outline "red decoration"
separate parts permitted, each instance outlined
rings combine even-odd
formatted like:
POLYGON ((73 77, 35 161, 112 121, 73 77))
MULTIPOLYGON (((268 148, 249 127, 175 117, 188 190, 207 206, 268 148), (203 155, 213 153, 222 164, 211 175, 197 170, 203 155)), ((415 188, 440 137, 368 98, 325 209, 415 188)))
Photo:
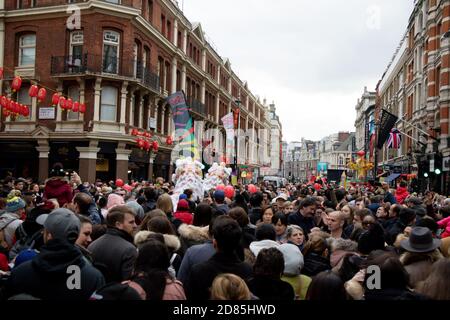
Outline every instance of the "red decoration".
POLYGON ((152 148, 153 146, 153 151, 156 152, 158 152, 159 147, 159 143, 157 141, 153 141, 152 148))
POLYGON ((8 100, 6 96, 1 96, 0 99, 0 105, 5 108, 6 108, 8 104, 8 100))
POLYGON ((235 194, 235 190, 234 187, 229 185, 230 186, 226 186, 224 190, 225 196, 230 199, 234 199, 233 198, 235 194))
POLYGON ((59 104, 61 108, 62 109, 66 109, 66 98, 64 97, 60 97, 59 100, 59 104))
POLYGON ((79 110, 80 103, 77 101, 73 103, 73 106, 72 111, 74 112, 78 112, 79 110))
POLYGON ((248 190, 250 194, 253 194, 257 192, 257 187, 253 184, 249 184, 248 186, 248 190))
POLYGON ((52 105, 54 106, 58 105, 58 104, 60 100, 60 95, 59 97, 58 93, 54 93, 52 97, 52 105))
POLYGON ((38 93, 37 97, 39 102, 41 102, 45 100, 46 98, 47 92, 45 88, 40 88, 38 92, 38 93))
POLYGON ((81 113, 85 113, 86 111, 86 106, 83 102, 81 105, 80 103, 79 112, 81 113))
POLYGON ((365 152, 364 151, 361 151, 357 152, 357 155, 360 157, 364 157, 365 156, 365 152))
POLYGON ((28 106, 24 106, 23 112, 23 116, 26 117, 28 117, 30 113, 28 106))
POLYGON ((31 85, 28 93, 30 97, 37 97, 38 93, 38 86, 36 85, 31 85))
POLYGON ((122 187, 124 185, 124 181, 121 179, 116 179, 115 184, 117 187, 122 187))
POLYGON ((169 146, 173 144, 173 138, 170 136, 169 135, 166 139, 167 146, 168 144, 169 146))
POLYGON ((3 78, 4 70, 1 66, 0 68, 0 79, 2 79, 3 78))
POLYGON ((313 186, 316 191, 319 191, 322 187, 323 186, 318 183, 315 183, 313 186))
POLYGON ((13 88, 13 92, 14 92, 18 91, 21 87, 22 83, 22 80, 20 76, 16 76, 13 80, 11 86, 12 90, 13 88))
POLYGON ((66 100, 66 109, 68 110, 72 110, 73 106, 73 102, 71 98, 70 98, 66 100))
POLYGON ((133 130, 132 128, 131 135, 136 136, 138 136, 139 132, 138 130, 134 128, 133 130))
POLYGON ((5 109, 2 110, 4 116, 7 117, 11 114, 10 113, 9 110, 5 109))
POLYGON ((144 148, 146 151, 150 151, 151 146, 149 141, 145 140, 144 141, 144 148))
POLYGON ((141 150, 144 148, 144 144, 145 144, 143 139, 138 138, 136 141, 136 142, 138 146, 141 150))

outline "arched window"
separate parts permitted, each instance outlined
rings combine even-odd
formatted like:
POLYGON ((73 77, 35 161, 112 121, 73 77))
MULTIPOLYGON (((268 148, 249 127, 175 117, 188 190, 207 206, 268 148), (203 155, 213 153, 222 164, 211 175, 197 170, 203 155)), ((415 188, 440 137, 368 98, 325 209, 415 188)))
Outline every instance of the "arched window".
POLYGON ((114 122, 116 121, 117 109, 117 98, 118 92, 117 88, 107 86, 102 88, 101 97, 101 109, 100 120, 103 121, 110 121, 114 122))
POLYGON ((34 34, 25 34, 27 35, 22 35, 19 39, 19 66, 34 66, 35 64, 36 42, 36 35, 34 34))
POLYGON ((103 71, 108 73, 117 74, 119 69, 119 63, 120 41, 120 37, 119 33, 111 30, 105 30, 103 37, 103 71))

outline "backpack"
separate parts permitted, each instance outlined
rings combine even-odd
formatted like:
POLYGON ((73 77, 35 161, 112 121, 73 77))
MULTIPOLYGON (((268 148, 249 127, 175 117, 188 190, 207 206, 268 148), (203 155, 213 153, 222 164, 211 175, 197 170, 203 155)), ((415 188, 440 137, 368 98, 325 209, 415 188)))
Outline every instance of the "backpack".
POLYGON ((12 260, 22 251, 28 249, 34 249, 36 243, 41 236, 42 238, 42 229, 38 230, 34 234, 30 235, 27 234, 22 224, 17 228, 16 233, 17 237, 18 235, 19 240, 17 240, 10 250, 9 255, 10 260, 12 260))

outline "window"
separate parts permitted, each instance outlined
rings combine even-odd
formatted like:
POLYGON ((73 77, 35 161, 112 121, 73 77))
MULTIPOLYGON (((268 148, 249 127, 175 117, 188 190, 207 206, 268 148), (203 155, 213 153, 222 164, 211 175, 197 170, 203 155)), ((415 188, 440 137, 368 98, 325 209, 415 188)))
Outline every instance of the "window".
POLYGON ((178 31, 177 42, 177 47, 181 49, 182 49, 182 35, 181 31, 178 31))
POLYGON ((117 88, 113 87, 103 87, 102 89, 101 100, 101 111, 100 120, 103 121, 111 121, 115 122, 116 120, 117 108, 117 88))
MULTIPOLYGON (((68 60, 68 67, 74 69, 78 69, 82 67, 83 43, 83 32, 81 31, 75 31, 70 34, 70 53, 69 51, 70 56, 68 60)), ((73 72, 77 72, 77 70, 72 70, 73 72)))
POLYGON ((164 15, 161 15, 161 31, 162 35, 164 35, 165 37, 166 31, 166 20, 164 15))
POLYGON ((147 7, 147 16, 149 21, 152 22, 153 18, 153 2, 152 0, 148 0, 147 7))
POLYGON ((27 87, 23 87, 19 90, 17 98, 17 102, 22 104, 28 106, 30 113, 28 117, 23 117, 25 116, 20 115, 15 119, 18 121, 27 121, 31 120, 32 106, 32 98, 28 95, 29 87, 28 85, 27 87))
POLYGON ((136 43, 134 43, 133 48, 133 63, 134 77, 137 77, 138 73, 138 44, 136 43))
POLYGON ((104 31, 103 48, 103 72, 112 73, 117 74, 119 65, 119 42, 120 38, 119 33, 112 31, 104 31))
POLYGON ((20 37, 19 42, 19 66, 34 66, 35 62, 36 39, 36 35, 34 34, 28 34, 20 37))
MULTIPOLYGON (((68 90, 68 97, 72 99, 73 101, 74 102, 79 101, 80 98, 79 91, 78 87, 74 86, 70 86, 68 90)), ((79 114, 78 112, 74 112, 70 110, 68 111, 67 112, 67 120, 79 120, 79 114)))
POLYGON ((107 2, 116 4, 120 4, 120 0, 104 0, 107 2))
POLYGON ((166 37, 169 41, 173 40, 170 38, 172 37, 171 22, 169 21, 167 21, 167 32, 166 37))

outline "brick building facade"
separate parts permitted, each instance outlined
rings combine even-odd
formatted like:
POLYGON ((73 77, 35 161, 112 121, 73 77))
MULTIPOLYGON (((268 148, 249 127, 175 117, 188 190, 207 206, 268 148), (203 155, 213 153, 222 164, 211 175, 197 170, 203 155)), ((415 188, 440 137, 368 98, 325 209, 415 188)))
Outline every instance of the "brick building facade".
POLYGON ((259 155, 270 139, 269 135, 259 133, 265 129, 270 133, 270 123, 267 116, 268 109, 248 88, 247 83, 240 80, 232 70, 229 59, 222 59, 206 40, 200 24, 194 24, 187 20, 175 2, 168 0, 111 0, 107 1, 19 0, 0 0, 0 67, 4 67, 4 76, 0 84, 3 93, 30 107, 30 117, 14 119, 2 115, 0 126, 0 150, 8 150, 0 155, 0 169, 12 171, 15 176, 33 176, 42 181, 48 174, 49 168, 56 162, 64 162, 66 169, 78 170, 84 180, 127 178, 130 172, 135 178, 150 179, 160 175, 169 179, 172 171, 171 146, 166 144, 166 137, 172 133, 174 127, 171 111, 165 100, 171 93, 181 90, 185 92, 195 123, 195 135, 204 147, 208 144, 217 156, 225 150, 225 134, 220 119, 235 108, 240 108, 241 129, 257 132, 242 142, 249 146, 240 149, 239 161, 255 168, 265 164, 259 155), (87 112, 82 114, 56 108, 53 119, 43 119, 41 109, 51 106, 51 93, 47 93, 47 100, 41 103, 27 95, 29 86, 37 82, 65 96, 87 104, 87 112), (133 128, 150 131, 160 144, 160 150, 154 154, 138 149, 130 133, 133 128), (11 89, 11 81, 16 74, 24 78, 21 90, 15 94, 11 89), (215 138, 207 129, 218 129, 221 133, 215 138))

